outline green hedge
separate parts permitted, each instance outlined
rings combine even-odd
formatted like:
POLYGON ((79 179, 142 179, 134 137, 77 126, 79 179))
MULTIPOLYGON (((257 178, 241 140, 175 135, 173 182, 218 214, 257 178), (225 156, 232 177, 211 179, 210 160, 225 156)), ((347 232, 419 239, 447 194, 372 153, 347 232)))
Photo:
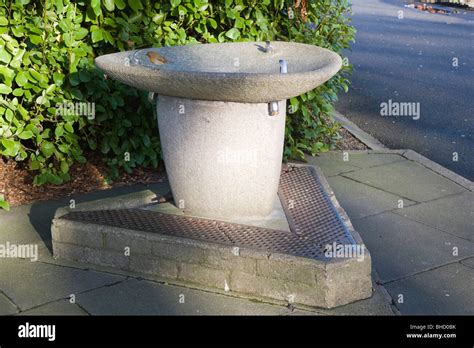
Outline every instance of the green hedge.
MULTIPOLYGON (((178 0, 162 1, 140 0, 99 0, 81 1, 59 0, 0 0, 0 156, 26 162, 28 167, 37 173, 34 181, 36 185, 47 183, 59 184, 69 179, 69 168, 73 163, 86 161, 82 151, 88 149, 100 151, 111 168, 112 177, 117 176, 120 167, 129 172, 136 166, 158 166, 161 156, 156 121, 146 94, 106 78, 93 65, 94 57, 107 53, 153 46, 176 45, 233 41, 283 40, 310 43, 340 52, 354 38, 354 30, 348 23, 349 3, 344 0, 297 1, 279 0, 178 0), (95 118, 61 110, 57 107, 70 102, 95 103, 95 118)), ((315 153, 326 150, 338 135, 338 128, 329 117, 337 92, 342 89, 347 90, 347 80, 340 74, 315 90, 290 100, 294 113, 288 117, 285 154, 287 158, 301 157, 304 151, 315 153)))

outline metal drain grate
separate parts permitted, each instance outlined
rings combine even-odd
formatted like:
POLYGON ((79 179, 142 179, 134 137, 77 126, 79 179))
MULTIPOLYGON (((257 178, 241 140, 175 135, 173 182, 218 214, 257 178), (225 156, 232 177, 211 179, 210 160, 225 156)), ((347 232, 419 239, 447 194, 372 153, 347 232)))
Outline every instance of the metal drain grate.
POLYGON ((279 194, 289 222, 291 232, 268 229, 259 227, 157 212, 139 209, 126 209, 71 212, 60 218, 71 220, 119 227, 173 236, 220 243, 225 245, 245 247, 300 256, 310 258, 324 258, 324 246, 334 242, 342 244, 355 244, 313 171, 310 167, 288 167, 282 171, 279 194))
POLYGON ((138 209, 119 209, 115 210, 100 210, 94 211, 72 212, 64 216, 65 219, 119 227, 138 230, 148 232, 188 238, 200 240, 212 241, 220 243, 232 244, 230 240, 218 227, 218 222, 211 220, 195 218, 138 209))
POLYGON ((341 244, 355 244, 355 242, 342 221, 339 215, 318 179, 316 174, 313 168, 308 166, 299 166, 301 167, 288 166, 283 169, 280 179, 279 195, 287 217, 291 230, 296 234, 302 238, 310 241, 320 248, 324 249, 325 245, 334 243, 341 244))

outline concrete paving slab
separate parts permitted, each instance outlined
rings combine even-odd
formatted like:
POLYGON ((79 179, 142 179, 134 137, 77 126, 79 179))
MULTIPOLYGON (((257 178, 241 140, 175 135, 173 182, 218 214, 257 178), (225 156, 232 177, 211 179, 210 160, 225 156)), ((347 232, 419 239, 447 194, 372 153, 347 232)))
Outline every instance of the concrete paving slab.
POLYGON ((17 313, 18 311, 17 307, 4 295, 0 293, 0 315, 8 315, 17 313))
POLYGON ((73 304, 68 301, 70 300, 61 300, 49 303, 21 312, 17 315, 40 316, 53 316, 57 315, 66 316, 81 316, 88 315, 85 311, 80 308, 77 304, 73 304))
POLYGON ((474 315, 474 269, 464 266, 459 263, 454 263, 387 284, 385 286, 391 295, 395 300, 397 306, 402 314, 417 315, 474 315), (399 295, 403 295, 403 303, 398 303, 399 295))
POLYGON ((474 258, 471 258, 461 261, 462 264, 468 267, 474 268, 474 258))
POLYGON ((105 287, 79 295, 76 302, 93 315, 281 315, 289 311, 286 307, 263 303, 181 287, 169 285, 143 280, 132 279, 110 287, 105 287))
POLYGON ((35 243, 42 242, 43 240, 37 229, 37 227, 28 217, 32 205, 22 205, 24 206, 12 207, 10 211, 0 210, 0 243, 4 244, 5 242, 16 243, 35 243))
POLYGON ((317 312, 305 310, 300 309, 296 309, 284 315, 291 316, 319 316, 324 315, 324 314, 317 312))
POLYGON ((474 242, 474 193, 470 192, 466 192, 461 194, 444 198, 430 202, 424 203, 404 209, 396 211, 396 213, 430 226, 444 231, 474 242))
MULTIPOLYGON (((401 197, 346 178, 339 176, 336 176, 328 178, 331 187, 335 193, 336 197, 351 219, 360 218, 391 210, 398 209, 399 201, 401 197)), ((407 199, 403 199, 404 208, 415 203, 407 199)))
MULTIPOLYGON (((407 160, 405 158, 398 154, 363 153, 357 153, 347 152, 347 164, 361 168, 367 168, 384 165, 397 162, 402 162, 407 160)), ((339 156, 343 156, 344 152, 341 152, 339 156)))
POLYGON ((417 202, 423 202, 450 195, 466 191, 464 188, 445 178, 431 171, 419 164, 411 161, 402 161, 380 166, 364 169, 342 175, 355 180, 370 185, 401 196, 417 202))
POLYGON ((398 154, 361 153, 354 153, 349 151, 347 152, 342 151, 340 152, 330 152, 321 154, 316 157, 308 156, 305 159, 310 163, 319 166, 326 176, 332 176, 353 171, 358 169, 365 168, 403 161, 407 160, 398 154))
POLYGON ((37 262, 31 262, 26 260, 14 259, 2 259, 0 262, 0 289, 6 294, 23 310, 29 309, 54 300, 67 298, 72 294, 77 294, 83 291, 97 288, 105 285, 109 285, 125 279, 124 277, 91 271, 81 270, 37 262))
MULTIPOLYGON (((389 299, 383 294, 380 286, 376 286, 373 293, 372 297, 364 300, 362 300, 346 305, 329 310, 319 309, 315 310, 320 314, 325 315, 395 315, 390 305, 389 299)), ((302 315, 309 315, 303 311, 298 310, 291 313, 291 315, 299 315, 299 313, 294 312, 303 312, 302 315)))
POLYGON ((403 277, 473 255, 474 255, 474 244, 454 236, 421 224, 390 212, 365 218, 352 220, 354 227, 361 235, 372 256, 373 264, 383 282, 394 280, 403 277), (458 248, 458 256, 453 255, 454 247, 458 248))
POLYGON ((327 154, 322 154, 316 157, 308 156, 305 157, 308 163, 309 164, 318 166, 323 172, 326 177, 334 176, 343 173, 352 172, 361 168, 348 164, 350 163, 343 161, 342 154, 329 153, 327 154))

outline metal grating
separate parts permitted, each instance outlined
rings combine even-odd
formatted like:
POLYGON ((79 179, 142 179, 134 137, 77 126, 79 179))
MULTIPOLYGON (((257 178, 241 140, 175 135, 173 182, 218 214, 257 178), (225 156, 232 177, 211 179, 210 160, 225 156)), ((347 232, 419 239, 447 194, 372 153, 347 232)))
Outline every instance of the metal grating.
POLYGON ((324 258, 324 246, 334 242, 342 244, 355 244, 352 238, 317 178, 311 167, 285 167, 281 174, 279 195, 289 222, 291 232, 275 230, 252 226, 186 216, 169 214, 139 209, 128 209, 106 210, 71 212, 60 218, 71 220, 119 227, 179 237, 220 243, 225 245, 245 247, 300 256, 310 258, 324 258))
POLYGON ((217 221, 156 212, 139 209, 119 209, 115 210, 105 210, 72 212, 62 217, 69 220, 79 221, 118 227, 174 236, 215 242, 227 244, 232 244, 229 239, 218 227, 217 221))
POLYGON ((287 217, 291 230, 300 237, 311 242, 318 247, 323 250, 325 245, 334 243, 341 244, 355 244, 355 242, 345 226, 342 220, 318 179, 316 174, 314 168, 307 166, 287 166, 282 171, 280 182, 279 195, 287 217))

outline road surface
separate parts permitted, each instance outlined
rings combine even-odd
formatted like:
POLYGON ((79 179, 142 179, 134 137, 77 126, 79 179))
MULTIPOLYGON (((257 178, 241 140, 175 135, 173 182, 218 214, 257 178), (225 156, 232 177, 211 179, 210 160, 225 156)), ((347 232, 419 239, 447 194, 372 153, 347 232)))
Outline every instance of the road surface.
POLYGON ((474 117, 474 13, 445 15, 428 13, 404 7, 404 2, 399 0, 353 0, 353 25, 357 28, 356 42, 346 54, 353 65, 352 86, 348 94, 341 95, 336 108, 363 129, 377 138, 388 147, 412 149, 470 180, 474 180, 474 144, 473 139, 474 117), (414 103, 420 107, 419 118, 413 112, 406 116, 381 115, 382 103, 393 103, 414 103))

